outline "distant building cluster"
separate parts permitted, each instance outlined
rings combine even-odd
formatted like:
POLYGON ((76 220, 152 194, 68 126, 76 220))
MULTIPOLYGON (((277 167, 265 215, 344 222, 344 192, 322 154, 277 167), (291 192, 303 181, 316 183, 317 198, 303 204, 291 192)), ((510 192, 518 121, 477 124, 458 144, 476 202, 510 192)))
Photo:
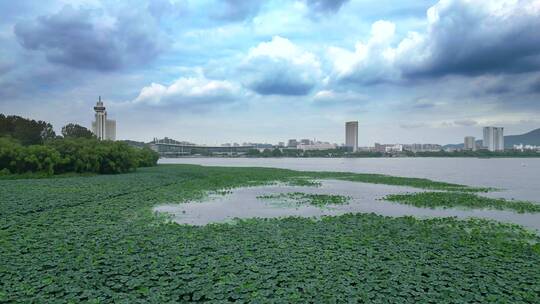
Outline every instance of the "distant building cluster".
MULTIPOLYGON (((453 145, 443 146, 439 144, 427 143, 418 143, 408 144, 398 143, 386 144, 376 143, 371 147, 359 147, 359 126, 358 121, 347 121, 345 125, 345 143, 340 144, 307 139, 290 139, 286 142, 282 141, 276 144, 245 142, 241 144, 237 143, 226 143, 216 146, 199 145, 185 141, 179 141, 168 138, 159 139, 155 138, 149 145, 163 157, 172 157, 184 155, 242 155, 251 153, 270 153, 280 155, 300 155, 312 151, 327 151, 328 155, 341 155, 349 153, 380 153, 388 155, 408 155, 408 153, 437 152, 445 151, 449 152, 462 150, 467 151, 487 150, 492 151, 504 151, 504 127, 483 127, 483 140, 478 140, 473 136, 464 136, 463 147, 453 145)), ((106 121, 106 111, 100 99, 96 108, 96 121, 106 121)), ((535 150, 540 152, 540 146, 522 145, 514 145, 514 150, 535 150)), ((97 135, 101 130, 95 130, 97 135)), ((310 154, 314 155, 325 155, 323 154, 310 154)), ((106 128, 105 137, 107 137, 106 128)))
POLYGON ((488 126, 483 128, 483 139, 481 143, 477 142, 475 137, 471 136, 466 136, 464 139, 464 143, 463 150, 468 151, 475 151, 479 149, 493 151, 491 152, 500 151, 504 151, 505 147, 504 140, 504 127, 498 127, 488 126))
MULTIPOLYGON (((375 143, 373 147, 359 147, 359 121, 347 121, 345 125, 345 143, 340 144, 307 139, 290 139, 286 142, 280 142, 276 145, 268 143, 259 143, 245 142, 241 144, 237 143, 226 143, 216 146, 200 145, 185 141, 179 141, 166 137, 162 139, 155 138, 148 145, 163 156, 171 156, 190 155, 196 153, 202 153, 230 155, 242 155, 254 150, 261 152, 278 149, 282 152, 292 152, 297 151, 301 152, 312 151, 328 151, 332 154, 338 153, 375 152, 396 155, 406 152, 425 152, 456 151, 460 150, 467 151, 488 150, 493 152, 505 150, 504 127, 487 126, 483 128, 483 140, 478 140, 473 136, 464 136, 463 147, 455 145, 442 146, 438 144, 420 143, 407 144, 399 143, 387 144, 375 143)), ((116 140, 116 121, 108 119, 106 109, 100 96, 94 108, 95 118, 92 124, 92 131, 99 140, 116 140)), ((513 150, 522 151, 540 151, 540 146, 519 144, 513 146, 513 150)))
POLYGON ((442 150, 442 146, 437 144, 422 144, 418 143, 412 144, 385 144, 375 143, 375 145, 372 149, 372 151, 377 152, 385 153, 398 152, 408 151, 413 152, 437 152, 442 150))
POLYGON ((520 144, 518 145, 514 145, 513 148, 515 150, 522 151, 520 152, 529 151, 540 151, 540 146, 532 145, 526 145, 520 144))
POLYGON ((92 124, 92 128, 93 132, 99 140, 116 140, 116 121, 108 119, 106 109, 102 101, 100 96, 96 105, 94 108, 95 112, 95 120, 92 124))

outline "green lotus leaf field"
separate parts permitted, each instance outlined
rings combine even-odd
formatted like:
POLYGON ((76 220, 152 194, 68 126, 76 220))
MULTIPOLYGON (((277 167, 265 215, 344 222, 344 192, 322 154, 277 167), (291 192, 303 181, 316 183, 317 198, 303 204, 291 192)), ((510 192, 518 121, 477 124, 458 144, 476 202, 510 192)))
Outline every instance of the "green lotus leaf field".
POLYGON ((305 177, 312 179, 336 178, 362 182, 410 186, 424 189, 478 191, 483 189, 426 180, 365 174, 300 172, 280 169, 206 167, 186 165, 161 165, 126 174, 34 179, 0 180, 0 303, 222 303, 226 302, 285 303, 540 303, 540 238, 518 226, 483 220, 459 220, 452 218, 422 220, 411 217, 392 218, 371 214, 354 214, 316 219, 296 218, 239 220, 234 224, 211 224, 204 226, 179 225, 153 213, 153 205, 175 202, 179 203, 202 199, 211 192, 224 191, 246 185, 260 185, 305 177))

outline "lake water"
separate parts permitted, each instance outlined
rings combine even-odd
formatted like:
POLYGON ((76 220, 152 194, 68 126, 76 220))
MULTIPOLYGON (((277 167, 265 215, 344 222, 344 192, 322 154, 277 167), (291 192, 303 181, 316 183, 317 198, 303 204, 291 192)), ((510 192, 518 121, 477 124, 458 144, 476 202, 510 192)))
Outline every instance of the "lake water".
POLYGON ((505 191, 489 193, 488 196, 525 200, 540 202, 540 158, 496 158, 488 159, 466 158, 328 158, 188 158, 177 158, 175 159, 160 159, 159 163, 196 164, 210 166, 259 167, 271 167, 307 171, 334 171, 364 173, 377 173, 397 176, 416 177, 475 186, 492 187, 502 189, 505 191))
MULTIPOLYGON (((289 216, 316 217, 326 215, 338 215, 352 212, 375 213, 388 216, 403 216, 408 215, 423 218, 455 216, 461 218, 468 218, 472 217, 493 219, 504 222, 515 223, 540 232, 540 214, 520 214, 510 211, 484 210, 455 208, 445 209, 428 209, 382 201, 379 199, 389 194, 422 191, 409 187, 382 185, 342 181, 322 181, 322 187, 297 187, 286 185, 275 185, 239 188, 226 195, 210 195, 207 201, 178 204, 173 203, 157 206, 153 210, 170 214, 173 220, 182 224, 201 225, 217 222, 225 222, 238 218, 263 218, 289 216), (268 201, 256 198, 261 195, 276 194, 288 192, 300 192, 322 194, 338 194, 352 197, 349 204, 326 207, 276 205, 268 201)), ((395 158, 359 159, 297 158, 270 159, 234 158, 180 158, 178 159, 162 159, 159 163, 175 163, 214 166, 257 167, 272 167, 308 171, 335 171, 365 173, 378 173, 398 176, 417 177, 475 186, 496 187, 504 190, 480 195, 527 200, 540 203, 540 159, 484 159, 462 158, 395 158)))
POLYGON ((204 202, 194 202, 178 204, 167 204, 154 207, 154 211, 167 213, 171 215, 174 221, 181 224, 200 225, 228 222, 238 218, 242 219, 251 218, 267 218, 291 216, 308 217, 318 217, 328 215, 340 215, 348 213, 374 213, 387 216, 414 216, 420 218, 449 217, 468 218, 472 217, 497 220, 503 222, 519 224, 540 233, 540 214, 520 214, 509 211, 452 208, 446 209, 439 208, 435 209, 422 208, 380 200, 386 195, 408 192, 417 192, 422 190, 414 188, 333 180, 323 180, 320 187, 312 187, 283 185, 275 185, 248 187, 233 189, 231 193, 223 195, 219 194, 211 194, 204 202), (278 194, 296 192, 319 194, 337 194, 346 196, 350 198, 347 204, 326 206, 321 208, 309 205, 297 205, 293 203, 282 203, 284 199, 262 199, 257 196, 278 194))

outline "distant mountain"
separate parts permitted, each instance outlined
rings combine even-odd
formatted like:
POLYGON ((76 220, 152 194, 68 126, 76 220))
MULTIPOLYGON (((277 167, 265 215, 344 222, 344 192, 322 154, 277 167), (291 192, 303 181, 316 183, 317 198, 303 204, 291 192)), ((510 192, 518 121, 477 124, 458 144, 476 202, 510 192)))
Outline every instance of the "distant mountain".
MULTIPOLYGON (((521 135, 512 135, 504 136, 505 148, 511 148, 515 145, 523 144, 526 145, 531 145, 540 146, 540 128, 521 135)), ((464 146, 463 142, 459 144, 449 144, 442 147, 447 148, 462 149, 464 146)), ((482 144, 482 139, 476 141, 478 145, 482 144)))
POLYGON ((511 148, 514 145, 522 144, 527 145, 531 145, 540 146, 540 128, 535 130, 534 130, 522 135, 514 135, 506 136, 504 137, 505 143, 505 147, 511 148))

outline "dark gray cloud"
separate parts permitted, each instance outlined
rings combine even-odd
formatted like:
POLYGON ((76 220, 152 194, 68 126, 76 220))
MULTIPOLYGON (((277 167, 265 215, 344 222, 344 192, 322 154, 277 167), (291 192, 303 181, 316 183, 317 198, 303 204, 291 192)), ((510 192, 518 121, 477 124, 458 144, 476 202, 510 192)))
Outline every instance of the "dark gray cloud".
POLYGON ((265 75, 247 85, 248 87, 254 91, 262 95, 279 95, 300 96, 309 94, 316 84, 308 79, 301 79, 292 75, 289 70, 280 68, 271 71, 267 70, 265 75))
POLYGON ((537 93, 540 94, 540 78, 538 78, 530 84, 529 88, 529 92, 533 93, 537 93))
POLYGON ((540 70, 540 34, 537 29, 540 28, 540 16, 536 13, 525 10, 526 0, 505 7, 505 14, 500 15, 488 5, 465 1, 455 0, 442 2, 432 8, 433 17, 429 20, 430 24, 423 41, 410 50, 401 60, 399 65, 405 76, 412 77, 434 77, 452 74, 463 75, 480 75, 484 74, 519 73, 540 70))
POLYGON ((338 11, 343 5, 344 4, 350 0, 306 0, 307 5, 313 10, 320 13, 332 13, 338 11))
POLYGON ((309 94, 316 85, 317 81, 313 76, 314 72, 310 66, 301 66, 295 65, 288 60, 278 59, 272 59, 265 57, 260 57, 250 61, 248 66, 243 67, 242 72, 249 78, 246 82, 246 86, 257 93, 263 95, 272 95, 299 96, 309 94))
POLYGON ((75 9, 67 5, 56 14, 39 17, 32 21, 26 22, 20 22, 15 25, 14 31, 20 43, 24 48, 44 53, 49 62, 80 69, 107 71, 117 70, 125 67, 143 65, 153 60, 160 53, 163 44, 160 34, 152 25, 151 17, 130 12, 114 18, 114 22, 106 24, 103 13, 95 10, 75 9))

